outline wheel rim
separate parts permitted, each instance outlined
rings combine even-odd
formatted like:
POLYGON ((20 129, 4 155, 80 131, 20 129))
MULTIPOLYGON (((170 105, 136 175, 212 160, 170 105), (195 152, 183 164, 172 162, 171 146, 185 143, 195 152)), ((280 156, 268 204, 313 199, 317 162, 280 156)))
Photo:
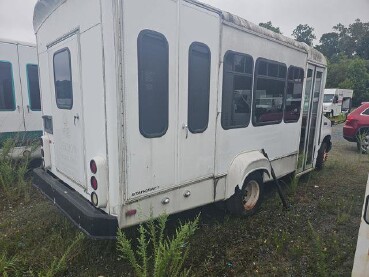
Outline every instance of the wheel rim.
POLYGON ((369 136, 365 136, 361 143, 361 150, 365 152, 367 151, 369 144, 369 136))
POLYGON ((324 162, 327 161, 328 157, 328 153, 325 149, 323 155, 323 160, 324 162))
POLYGON ((243 206, 246 211, 252 210, 255 206, 258 201, 260 193, 260 190, 259 185, 256 181, 252 180, 246 186, 244 192, 243 199, 243 206))

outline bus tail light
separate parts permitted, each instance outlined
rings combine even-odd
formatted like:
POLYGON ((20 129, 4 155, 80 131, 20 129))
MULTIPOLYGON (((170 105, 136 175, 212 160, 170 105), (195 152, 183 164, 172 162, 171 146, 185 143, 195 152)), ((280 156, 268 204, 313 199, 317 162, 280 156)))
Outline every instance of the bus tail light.
POLYGON ((49 138, 46 136, 42 136, 40 141, 41 143, 41 153, 43 160, 43 167, 46 169, 50 169, 51 167, 51 152, 50 147, 51 142, 49 138))
POLYGON ((99 156, 95 156, 90 160, 89 165, 90 171, 89 178, 88 182, 90 183, 91 200, 92 204, 98 208, 106 208, 108 201, 108 182, 107 163, 105 158, 99 156))
POLYGON ((90 162, 90 169, 93 174, 96 174, 97 172, 97 165, 95 161, 95 160, 92 159, 90 162))
POLYGON ((92 176, 90 181, 91 185, 92 188, 96 191, 98 187, 98 183, 96 177, 92 176))

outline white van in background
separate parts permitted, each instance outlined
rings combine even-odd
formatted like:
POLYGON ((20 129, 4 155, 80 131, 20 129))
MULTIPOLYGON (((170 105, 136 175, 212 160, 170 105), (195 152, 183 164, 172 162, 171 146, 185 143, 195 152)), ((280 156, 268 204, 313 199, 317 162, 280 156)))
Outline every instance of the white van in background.
POLYGON ((347 89, 325 89, 324 91, 323 110, 324 114, 329 117, 332 117, 340 115, 342 113, 347 113, 351 110, 352 104, 353 90, 347 89))
MULTIPOLYGON (((42 136, 42 122, 40 92, 39 86, 38 69, 37 53, 35 45, 4 40, 0 40, 0 148, 7 139, 14 139, 17 147, 11 155, 15 157, 22 155, 30 154, 28 146, 37 140, 42 136)), ((41 156, 39 152, 31 153, 36 156, 41 156)))
POLYGON ((44 156, 43 168, 35 170, 34 183, 80 228, 93 237, 115 237, 118 225, 121 229, 142 222, 152 214, 156 217, 165 212, 171 214, 226 199, 230 211, 245 215, 253 214, 259 207, 262 200, 264 184, 271 179, 271 164, 278 178, 293 173, 302 174, 321 166, 331 146, 331 122, 323 117, 322 106, 326 75, 326 60, 323 55, 311 47, 265 29, 236 16, 193 0, 38 0, 34 14, 34 29, 37 37, 44 120, 43 150, 44 156), (261 153, 265 150, 269 159, 261 153))

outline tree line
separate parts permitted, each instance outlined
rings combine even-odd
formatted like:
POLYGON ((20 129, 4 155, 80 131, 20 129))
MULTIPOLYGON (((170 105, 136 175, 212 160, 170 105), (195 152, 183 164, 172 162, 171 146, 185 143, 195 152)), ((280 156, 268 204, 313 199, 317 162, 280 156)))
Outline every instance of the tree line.
MULTIPOLYGON (((292 35, 296 40, 307 44, 314 47, 325 55, 328 61, 327 88, 337 88, 354 89, 354 95, 353 102, 355 106, 359 106, 363 101, 369 101, 369 22, 363 22, 358 18, 353 23, 346 26, 340 23, 332 27, 332 32, 324 33, 319 40, 319 44, 315 45, 313 44, 316 37, 314 32, 314 28, 306 24, 299 24, 293 31, 292 35)), ((271 21, 258 24, 261 26, 277 33, 282 34, 280 28, 273 25, 271 21)))

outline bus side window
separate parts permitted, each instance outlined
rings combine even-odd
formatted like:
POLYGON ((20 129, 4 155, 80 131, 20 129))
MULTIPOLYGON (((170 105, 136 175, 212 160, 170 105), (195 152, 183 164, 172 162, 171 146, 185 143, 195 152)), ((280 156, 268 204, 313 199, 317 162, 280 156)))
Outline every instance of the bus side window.
POLYGON ((221 122, 223 129, 227 130, 230 129, 247 127, 249 125, 251 114, 252 93, 253 77, 253 60, 251 56, 244 54, 229 51, 225 54, 224 61, 223 80, 222 103, 222 109, 221 122))
POLYGON ((0 111, 14 111, 16 107, 15 106, 15 99, 13 81, 12 66, 10 62, 2 61, 0 61, 0 111))
POLYGON ((163 136, 167 131, 168 127, 169 99, 169 47, 165 36, 157 32, 148 30, 142 30, 138 37, 138 78, 139 82, 138 86, 139 102, 139 128, 142 135, 147 138, 155 138, 163 136))
POLYGON ((304 70, 295 66, 291 66, 288 71, 288 75, 287 88, 285 102, 284 118, 284 122, 289 123, 293 123, 298 121, 300 117, 301 111, 301 107, 303 87, 304 75, 304 70))
POLYGON ((254 90, 253 113, 253 126, 261 126, 281 123, 283 118, 283 107, 287 74, 287 66, 281 63, 260 58, 256 61, 255 83, 254 90))
POLYGON ((209 107, 210 85, 211 52, 208 46, 201 43, 195 42, 191 44, 189 51, 189 62, 188 85, 188 126, 191 133, 202 133, 207 129, 209 120, 209 107))

